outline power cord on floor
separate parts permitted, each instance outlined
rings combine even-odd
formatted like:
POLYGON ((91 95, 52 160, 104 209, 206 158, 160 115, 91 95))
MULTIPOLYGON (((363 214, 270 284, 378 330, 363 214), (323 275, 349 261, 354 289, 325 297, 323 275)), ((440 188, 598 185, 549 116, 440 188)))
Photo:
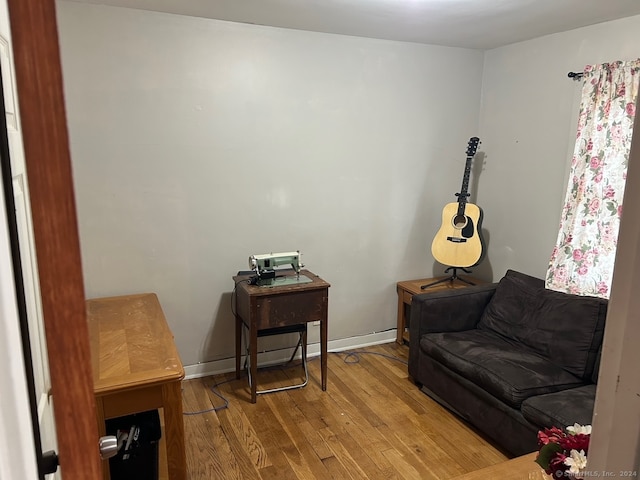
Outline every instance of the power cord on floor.
POLYGON ((214 395, 223 400, 224 404, 219 406, 204 410, 200 411, 190 412, 183 412, 183 415, 187 416, 196 415, 213 412, 216 412, 228 408, 229 400, 216 390, 216 388, 224 384, 237 380, 234 378, 229 380, 213 384, 209 389, 214 395))
POLYGON ((380 356, 384 358, 390 359, 408 365, 408 362, 398 357, 377 352, 365 351, 352 352, 350 351, 344 351, 340 352, 328 352, 334 354, 338 354, 345 353, 344 363, 351 364, 356 364, 360 362, 360 357, 358 356, 364 354, 369 355, 375 355, 380 356))
MULTIPOLYGON (((345 364, 356 364, 360 363, 360 355, 374 355, 378 356, 402 363, 406 365, 409 363, 406 360, 392 355, 369 351, 341 351, 327 352, 336 355, 340 355, 344 354, 343 360, 345 364)), ((216 407, 200 411, 190 412, 183 412, 183 415, 190 416, 208 413, 215 412, 228 408, 229 400, 216 389, 218 387, 236 380, 235 377, 231 379, 212 385, 209 389, 214 395, 223 400, 224 404, 216 407)), ((316 355, 307 361, 312 361, 320 357, 316 355)), ((280 365, 278 368, 283 368, 280 365)))

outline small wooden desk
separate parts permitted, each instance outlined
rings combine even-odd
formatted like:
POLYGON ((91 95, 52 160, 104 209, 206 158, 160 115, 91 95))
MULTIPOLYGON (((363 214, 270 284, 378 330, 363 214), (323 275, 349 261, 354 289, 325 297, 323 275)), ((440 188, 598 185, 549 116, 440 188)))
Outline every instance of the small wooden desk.
POLYGON ((250 368, 251 379, 254 379, 251 385, 251 402, 256 403, 257 371, 257 345, 258 331, 316 321, 320 321, 321 367, 321 380, 322 390, 326 391, 327 363, 328 306, 328 289, 331 285, 308 270, 303 270, 299 273, 309 278, 311 282, 291 285, 257 286, 248 284, 248 279, 253 275, 239 275, 233 277, 236 292, 235 309, 236 326, 235 330, 236 350, 236 378, 240 378, 240 369, 243 323, 249 329, 250 368))
MULTIPOLYGON (((430 278, 402 281, 397 283, 398 304, 397 317, 397 343, 401 345, 409 341, 409 334, 406 330, 408 324, 406 316, 406 306, 410 306, 413 295, 432 292, 447 289, 451 289, 464 288, 470 285, 459 280, 459 278, 452 281, 443 282, 429 287, 423 290, 421 286, 430 284, 444 277, 437 278, 430 278)), ((476 285, 484 282, 468 276, 464 275, 464 279, 469 281, 476 285)))
MULTIPOLYGON (((105 420, 159 408, 163 409, 165 429, 164 435, 167 448, 167 461, 170 480, 186 480, 186 463, 181 384, 185 374, 179 355, 156 294, 144 294, 92 299, 86 301, 99 434, 105 435, 105 420)), ((105 479, 109 479, 108 461, 104 461, 105 479)))

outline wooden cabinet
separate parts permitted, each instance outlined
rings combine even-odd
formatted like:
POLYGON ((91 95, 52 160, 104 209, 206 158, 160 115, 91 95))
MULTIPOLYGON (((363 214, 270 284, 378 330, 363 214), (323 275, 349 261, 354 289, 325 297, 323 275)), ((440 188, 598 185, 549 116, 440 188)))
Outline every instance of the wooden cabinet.
MULTIPOLYGON (((432 292, 447 289, 455 289, 468 287, 470 283, 466 283, 459 278, 438 283, 421 290, 421 286, 432 284, 442 278, 425 278, 423 279, 401 281, 397 283, 398 304, 397 321, 397 343, 402 345, 406 341, 408 344, 409 339, 408 324, 411 301, 413 295, 432 292)), ((465 280, 474 284, 485 283, 472 277, 464 276, 465 280)))
MULTIPOLYGON (((170 480, 183 480, 187 479, 181 382, 185 374, 175 343, 158 299, 155 292, 114 297, 90 299, 86 302, 92 361, 92 366, 99 432, 101 436, 106 434, 105 420, 155 409, 163 409, 168 474, 170 480)), ((105 480, 110 478, 107 461, 103 468, 105 480)))

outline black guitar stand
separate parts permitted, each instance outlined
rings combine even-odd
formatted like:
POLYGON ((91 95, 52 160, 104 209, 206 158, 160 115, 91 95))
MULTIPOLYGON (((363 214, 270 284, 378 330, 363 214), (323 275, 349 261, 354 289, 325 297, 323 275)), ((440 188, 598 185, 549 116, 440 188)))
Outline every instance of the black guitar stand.
POLYGON ((476 284, 457 275, 457 270, 459 269, 468 274, 472 271, 462 267, 449 267, 445 270, 445 274, 446 273, 452 270, 451 276, 443 278, 431 283, 419 287, 423 290, 432 286, 446 282, 451 281, 452 285, 455 280, 458 280, 469 285, 474 285, 476 284))

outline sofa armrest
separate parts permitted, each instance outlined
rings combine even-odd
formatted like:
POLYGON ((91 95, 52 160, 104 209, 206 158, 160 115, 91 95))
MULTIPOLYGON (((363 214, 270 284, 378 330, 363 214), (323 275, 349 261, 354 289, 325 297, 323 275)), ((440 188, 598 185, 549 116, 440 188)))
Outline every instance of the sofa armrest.
POLYGON ((412 298, 409 327, 410 335, 410 342, 418 341, 423 334, 433 332, 441 332, 462 331, 475 328, 497 287, 497 283, 477 285, 459 289, 450 289, 415 295, 412 298))

